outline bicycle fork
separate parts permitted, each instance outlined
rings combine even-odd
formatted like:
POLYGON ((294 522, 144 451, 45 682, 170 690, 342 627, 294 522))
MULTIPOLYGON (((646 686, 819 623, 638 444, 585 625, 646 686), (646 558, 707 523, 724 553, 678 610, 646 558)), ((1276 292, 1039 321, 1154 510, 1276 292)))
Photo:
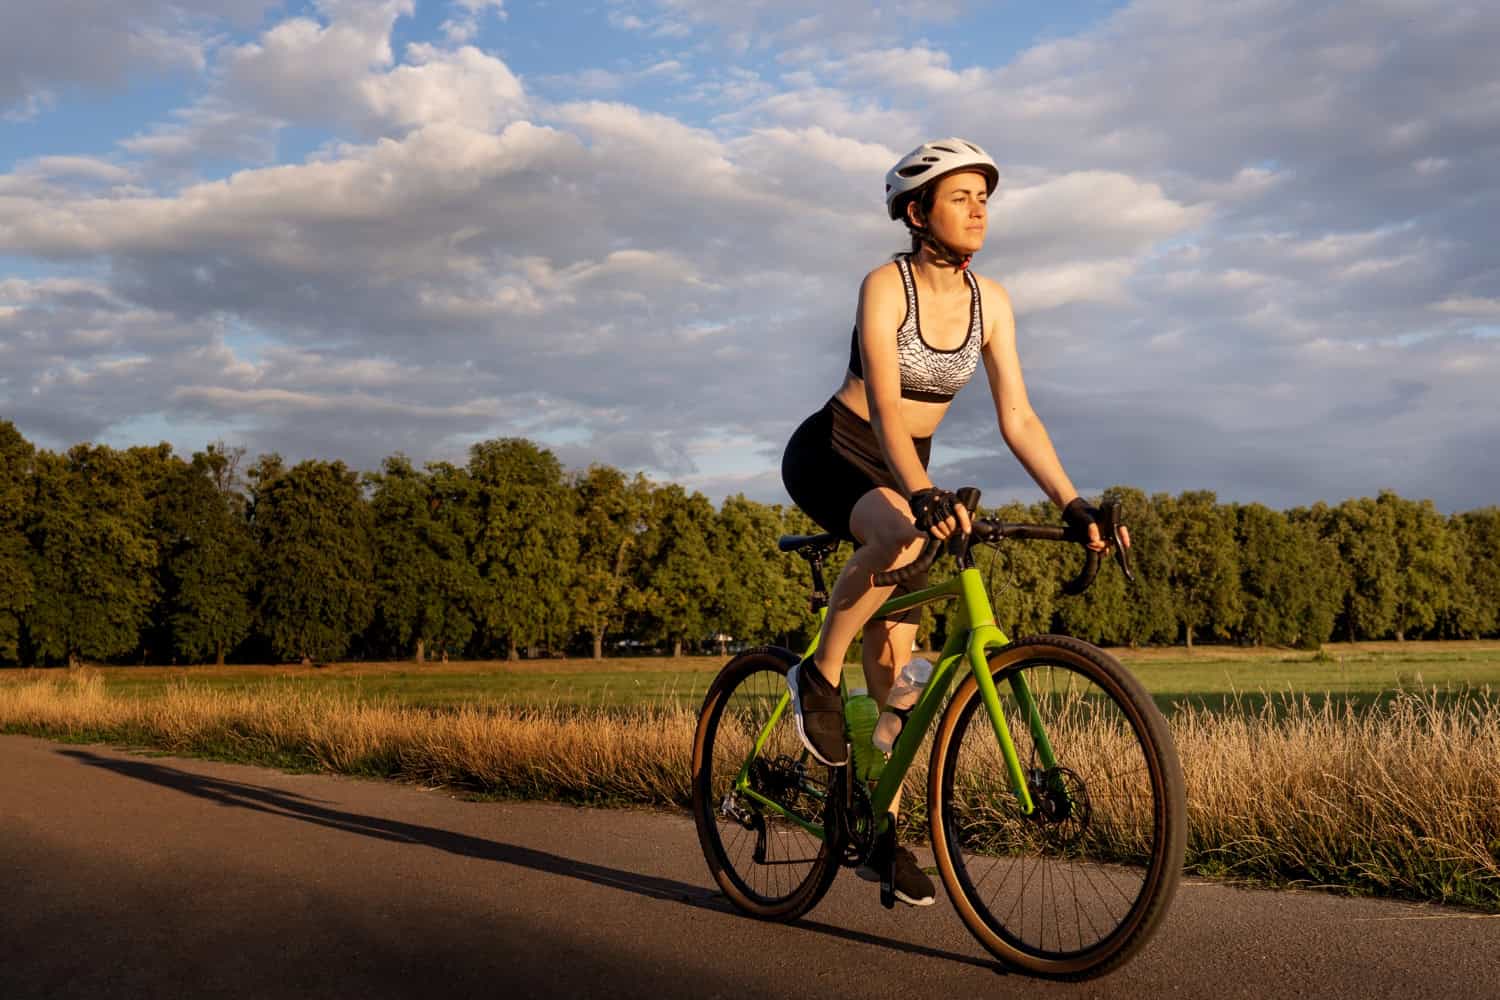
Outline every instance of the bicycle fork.
MULTIPOLYGON (((993 633, 1003 639, 1003 634, 993 627, 979 626, 972 631, 969 642, 969 655, 982 701, 990 717, 996 738, 1001 748, 1021 813, 1029 818, 1036 814, 1037 805, 1032 793, 1032 783, 1024 771, 1000 702, 999 692, 988 668, 986 651, 995 644, 993 633)), ((1055 773, 1059 765, 1023 672, 1016 671, 1010 677, 1008 683, 1021 715, 1025 718, 1035 752, 1047 774, 1055 773)))

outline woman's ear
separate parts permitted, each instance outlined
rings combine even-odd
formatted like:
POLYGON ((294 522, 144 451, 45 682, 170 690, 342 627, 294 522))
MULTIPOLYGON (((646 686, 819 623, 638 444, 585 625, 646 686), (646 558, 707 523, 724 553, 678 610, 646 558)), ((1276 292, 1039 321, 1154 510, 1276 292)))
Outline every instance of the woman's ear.
POLYGON ((908 223, 915 228, 920 229, 925 229, 925 221, 922 217, 922 213, 919 198, 913 198, 907 202, 905 211, 908 223))

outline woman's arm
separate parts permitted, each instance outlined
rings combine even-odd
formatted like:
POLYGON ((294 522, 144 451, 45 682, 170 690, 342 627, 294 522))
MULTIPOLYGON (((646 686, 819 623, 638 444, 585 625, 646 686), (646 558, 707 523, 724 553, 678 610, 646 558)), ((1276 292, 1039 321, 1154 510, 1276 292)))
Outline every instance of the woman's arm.
POLYGON ((1053 502, 1061 507, 1077 496, 1078 492, 1064 470, 1044 425, 1030 405, 1016 348, 1014 316, 1009 298, 1003 287, 990 279, 980 278, 985 314, 990 320, 990 329, 983 348, 983 356, 1002 436, 1021 464, 1053 502))
POLYGON ((901 415, 901 385, 897 335, 906 305, 905 293, 896 264, 886 264, 869 273, 861 286, 858 310, 859 339, 870 422, 889 466, 907 497, 933 485, 922 464, 901 415))

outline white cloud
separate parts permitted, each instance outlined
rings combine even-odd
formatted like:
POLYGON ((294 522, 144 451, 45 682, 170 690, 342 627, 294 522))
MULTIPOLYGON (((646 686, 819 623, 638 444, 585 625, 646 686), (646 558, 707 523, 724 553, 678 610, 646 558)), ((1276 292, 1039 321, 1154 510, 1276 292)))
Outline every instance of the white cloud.
POLYGON ((728 46, 740 51, 778 47, 814 39, 821 45, 857 46, 878 39, 888 39, 925 23, 952 21, 965 4, 951 0, 907 0, 902 4, 874 6, 860 0, 826 0, 812 8, 796 0, 743 0, 733 3, 703 3, 692 0, 654 0, 662 13, 659 32, 666 28, 680 35, 687 25, 707 26, 718 30, 728 46))
POLYGON ((118 0, 105 4, 87 3, 82 0, 56 0, 50 3, 0 3, 0 113, 11 120, 31 118, 45 111, 58 91, 75 86, 103 89, 118 84, 134 72, 203 71, 213 31, 224 24, 244 24, 258 18, 273 0, 118 0))
POLYGON ((894 137, 918 135, 922 116, 911 110, 893 108, 875 99, 830 88, 814 87, 773 93, 745 107, 719 115, 718 121, 724 125, 753 127, 821 128, 865 142, 889 142, 894 137))
POLYGON ((1070 258, 1112 254, 1121 250, 1142 251, 1157 241, 1181 234, 1209 220, 1208 206, 1184 206, 1167 197, 1160 186, 1121 173, 1102 171, 1074 171, 1025 186, 1008 187, 1004 173, 997 194, 991 201, 991 243, 1013 254, 1034 257, 1061 246, 1070 258))
POLYGON ((0 122, 13 123, 20 123, 32 120, 56 105, 56 97, 52 91, 43 89, 34 89, 26 93, 16 95, 0 115, 0 122))
POLYGON ((337 0, 324 0, 318 6, 328 19, 326 24, 307 16, 286 19, 264 32, 258 41, 229 48, 223 56, 227 92, 240 102, 248 103, 259 111, 288 121, 339 120, 357 97, 361 83, 371 71, 388 68, 395 61, 389 37, 396 18, 413 12, 415 0, 383 0, 363 5, 337 0))
POLYGON ((680 60, 668 58, 649 61, 636 68, 618 68, 614 70, 592 67, 561 74, 549 74, 539 78, 539 82, 552 90, 567 93, 574 98, 592 95, 612 95, 638 83, 664 79, 681 84, 690 83, 693 78, 680 60))
POLYGON ((202 160, 216 160, 248 165, 274 162, 276 135, 283 123, 279 119, 247 109, 233 106, 220 99, 210 97, 186 108, 173 111, 171 123, 159 123, 144 132, 121 140, 120 145, 125 151, 149 162, 154 168, 174 172, 189 172, 202 160))
POLYGON ((407 50, 407 62, 387 73, 365 79, 359 88, 373 116, 399 129, 439 123, 463 125, 481 130, 502 126, 524 111, 527 101, 520 82, 501 61, 467 45, 456 52, 441 51, 427 45, 414 44, 407 50))
POLYGON ((1431 308, 1440 312, 1465 316, 1487 318, 1491 317, 1500 318, 1500 297, 1455 296, 1433 304, 1431 308))
MULTIPOLYGON (((276 22, 253 41, 222 46, 215 55, 212 89, 198 101, 173 113, 172 119, 124 141, 121 147, 163 169, 187 172, 204 160, 254 164, 274 161, 278 136, 287 125, 355 130, 361 136, 397 135, 426 125, 444 124, 494 130, 524 115, 529 102, 520 81, 500 59, 467 45, 449 49, 418 41, 407 45, 399 61, 390 41, 395 21, 414 12, 414 0, 381 0, 377 3, 325 0, 317 4, 318 17, 298 16, 276 22)), ((496 4, 463 4, 463 9, 476 14, 496 4)))
POLYGON ((491 401, 472 401, 450 406, 425 406, 360 392, 323 394, 270 388, 239 390, 220 387, 183 387, 172 392, 172 399, 189 405, 197 404, 228 413, 261 412, 281 416, 289 412, 307 414, 335 412, 344 417, 414 418, 444 421, 456 418, 493 418, 502 410, 491 401))
POLYGON ((17 173, 30 174, 51 179, 71 178, 102 183, 119 184, 130 182, 136 178, 132 169, 96 157, 76 156, 44 156, 19 166, 17 173))
MULTIPOLYGON (((168 197, 41 199, 0 205, 0 247, 112 261, 120 310, 141 303, 195 317, 233 316, 304 350, 268 350, 259 364, 196 372, 180 390, 146 397, 215 420, 251 414, 267 436, 289 430, 276 413, 312 407, 350 417, 325 431, 371 462, 386 439, 368 436, 369 419, 419 412, 424 435, 440 434, 444 414, 476 433, 500 420, 483 401, 520 391, 561 404, 556 419, 628 414, 662 424, 648 453, 690 471, 693 451, 662 445, 705 425, 750 418, 789 365, 808 368, 797 378, 818 383, 817 367, 806 367, 807 331, 845 325, 858 272, 848 275, 844 295, 830 297, 820 269, 869 267, 901 232, 875 209, 879 193, 861 189, 894 155, 890 149, 820 128, 759 130, 730 141, 640 108, 594 102, 555 108, 556 129, 514 122, 498 134, 464 125, 427 125, 398 138, 335 147, 315 162, 244 170, 224 180, 190 185, 168 197), (858 234, 852 245, 823 246, 808 233, 839 228, 858 234), (401 391, 402 406, 382 409, 371 400, 401 391), (579 384, 578 365, 611 374, 579 384), (435 379, 435 371, 465 372, 463 379, 435 379)), ((1069 206, 1090 192, 1141 208, 1093 226, 1042 198, 1018 198, 1016 218, 1041 227, 1049 210, 1098 247, 1137 248, 1192 214, 1173 213, 1154 186, 1086 176, 1041 183, 1069 206)), ((1015 287, 1037 309, 1116 296, 1129 260, 1101 260, 1068 273, 1060 263, 1021 274, 1015 287)), ((198 335, 213 343, 224 336, 218 325, 199 325, 198 335)))
POLYGON ((1136 269, 1136 262, 1129 259, 1115 259, 1073 264, 1064 264, 1046 268, 1022 268, 1006 280, 1017 317, 1077 302, 1123 302, 1127 297, 1125 290, 1126 281, 1136 269))
POLYGON ((680 80, 687 79, 682 62, 675 59, 664 59, 645 68, 641 72, 643 77, 656 77, 665 76, 680 80))
POLYGON ((790 176, 799 176, 816 165, 831 167, 853 181, 883 174, 896 157, 895 151, 883 144, 865 142, 833 132, 820 126, 795 129, 779 127, 754 130, 751 136, 738 141, 736 145, 745 155, 779 163, 790 176))
POLYGON ((503 0, 452 0, 451 6, 458 8, 458 15, 444 21, 441 28, 447 40, 454 44, 465 44, 473 41, 479 31, 481 19, 487 11, 493 11, 496 17, 503 20, 507 15, 504 6, 503 0))
MULTIPOLYGON (((1003 175, 979 269, 1011 290, 1031 392, 1079 483, 1133 482, 1149 489, 1218 488, 1223 496, 1291 503, 1389 486, 1458 503, 1500 483, 1458 474, 1464 444, 1500 435, 1486 387, 1500 374, 1500 292, 1492 236, 1500 211, 1491 176, 1500 119, 1492 54, 1500 18, 1469 7, 1410 13, 1254 3, 1211 14, 1187 3, 1143 0, 1079 35, 1038 45, 1011 62, 970 65, 910 29, 937 6, 840 34, 824 12, 756 0, 737 7, 611 4, 624 54, 592 80, 601 91, 710 68, 679 87, 692 114, 577 98, 583 70, 546 79, 559 104, 533 99, 506 62, 473 46, 462 18, 504 14, 500 6, 450 5, 448 29, 406 18, 411 2, 328 2, 230 43, 205 43, 201 99, 105 156, 32 156, 0 179, 0 249, 58 274, 0 281, 0 409, 57 446, 154 414, 237 431, 253 446, 373 463, 397 446, 416 456, 451 456, 476 437, 514 432, 567 443, 559 454, 780 494, 755 462, 773 465, 785 435, 841 377, 858 278, 907 240, 881 213, 880 178, 897 154, 931 135, 966 134, 998 155, 1003 175), (328 138, 301 162, 278 162, 277 140, 293 124, 328 138), (1370 469, 1390 467, 1369 429, 1401 451, 1405 479, 1374 482, 1370 469), (206 156, 235 165, 230 175, 205 183, 190 173, 206 156), (696 44, 650 49, 666 30, 694 32, 696 44), (755 57, 743 66, 724 50, 734 35, 755 57), (422 32, 436 36, 394 47, 392 31, 422 32)), ((995 440, 983 390, 964 393, 943 429, 943 441, 995 440)), ((188 36, 129 57, 198 74, 188 36)), ((984 485, 1025 488, 1008 459, 987 456, 984 485)))
POLYGON ((971 67, 958 71, 953 70, 947 53, 919 47, 904 49, 879 49, 852 54, 838 66, 845 81, 857 85, 872 85, 894 91, 910 90, 938 99, 981 92, 995 83, 997 70, 983 67, 971 67))

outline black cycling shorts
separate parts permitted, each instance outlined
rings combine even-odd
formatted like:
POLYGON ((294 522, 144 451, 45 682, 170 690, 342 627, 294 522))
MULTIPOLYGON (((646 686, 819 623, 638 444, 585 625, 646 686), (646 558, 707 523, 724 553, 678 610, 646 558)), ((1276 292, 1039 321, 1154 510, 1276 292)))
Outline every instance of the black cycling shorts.
MULTIPOLYGON (((785 488, 798 507, 825 530, 859 546, 849 527, 853 507, 867 493, 883 485, 901 493, 901 486, 887 464, 872 426, 834 397, 821 410, 808 417, 793 434, 783 455, 782 476, 785 488)), ((929 585, 926 573, 896 587, 895 595, 917 591, 929 585)), ((931 437, 912 439, 924 470, 930 459, 931 437)), ((896 622, 917 622, 921 613, 920 606, 887 618, 896 622)))

